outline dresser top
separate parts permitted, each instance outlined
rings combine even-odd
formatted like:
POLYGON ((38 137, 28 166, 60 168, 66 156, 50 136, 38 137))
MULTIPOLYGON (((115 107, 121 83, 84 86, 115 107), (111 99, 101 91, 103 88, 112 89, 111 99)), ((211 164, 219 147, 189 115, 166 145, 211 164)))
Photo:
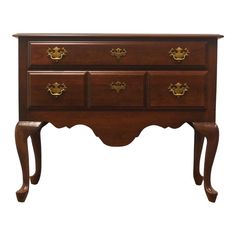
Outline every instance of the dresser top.
POLYGON ((221 38, 225 36, 218 34, 98 34, 78 33, 19 33, 12 36, 17 37, 72 37, 91 38, 91 37, 98 38, 147 38, 171 38, 175 39, 182 38, 190 38, 188 39, 195 38, 200 38, 198 39, 205 38, 221 38))

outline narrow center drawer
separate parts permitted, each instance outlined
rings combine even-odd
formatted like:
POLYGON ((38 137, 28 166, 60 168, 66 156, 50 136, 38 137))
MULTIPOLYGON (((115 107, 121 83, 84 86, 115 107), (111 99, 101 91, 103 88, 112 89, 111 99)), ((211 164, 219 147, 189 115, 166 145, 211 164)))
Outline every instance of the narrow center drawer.
POLYGON ((126 71, 128 72, 118 71, 107 72, 101 71, 95 72, 89 72, 88 78, 89 80, 89 103, 90 107, 94 107, 114 109, 129 108, 137 108, 144 107, 144 96, 145 72, 139 71, 126 71))
POLYGON ((64 109, 81 108, 85 106, 85 72, 28 72, 28 108, 31 109, 51 109, 64 109))

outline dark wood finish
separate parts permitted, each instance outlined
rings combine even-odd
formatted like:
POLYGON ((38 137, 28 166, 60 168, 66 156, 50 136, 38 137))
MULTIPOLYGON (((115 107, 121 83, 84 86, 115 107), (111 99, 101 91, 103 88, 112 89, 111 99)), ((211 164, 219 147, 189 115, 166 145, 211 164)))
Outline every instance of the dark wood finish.
POLYGON ((194 163, 193 174, 195 182, 197 185, 201 185, 202 181, 203 181, 203 177, 200 173, 200 161, 202 150, 204 140, 204 136, 195 129, 194 146, 194 163))
POLYGON ((109 72, 105 72, 89 72, 88 78, 89 84, 88 89, 89 87, 89 94, 88 99, 91 107, 107 107, 112 109, 123 108, 130 108, 144 107, 144 103, 145 85, 144 81, 145 77, 145 72, 130 71, 126 72, 122 71, 109 72), (111 84, 118 82, 125 83, 126 86, 124 90, 117 91, 111 88, 111 84))
POLYGON ((148 91, 149 95, 150 93, 149 100, 150 107, 158 108, 167 108, 165 109, 174 108, 179 109, 180 107, 184 109, 185 108, 187 109, 192 108, 194 109, 199 108, 204 109, 206 105, 207 89, 206 90, 207 72, 205 71, 176 71, 172 72, 168 71, 160 71, 158 72, 148 72, 149 82, 148 91), (172 84, 177 84, 175 83, 187 84, 189 88, 185 95, 178 97, 174 96, 167 88, 172 84))
POLYGON ((31 139, 35 156, 35 172, 30 178, 32 184, 36 185, 39 181, 41 174, 41 168, 42 164, 41 157, 41 143, 40 132, 43 126, 44 126, 48 123, 44 122, 40 124, 38 129, 30 135, 31 139))
POLYGON ((31 109, 51 109, 49 110, 56 109, 74 109, 86 106, 85 105, 85 88, 84 90, 85 82, 84 80, 85 76, 85 72, 68 72, 64 73, 62 72, 58 73, 54 72, 29 72, 28 81, 28 108, 31 109), (46 88, 49 83, 52 84, 56 82, 62 84, 66 85, 66 91, 61 95, 57 97, 53 96, 48 92, 46 88))
POLYGON ((96 40, 97 38, 102 39, 106 38, 113 39, 123 39, 121 38, 128 39, 138 39, 136 38, 143 39, 194 39, 192 40, 201 39, 216 39, 224 37, 223 35, 217 34, 112 34, 102 33, 104 34, 98 33, 100 34, 92 33, 87 34, 85 33, 19 33, 12 35, 15 37, 33 37, 42 38, 44 39, 48 37, 53 38, 53 37, 57 38, 59 37, 63 39, 64 41, 64 38, 75 38, 75 37, 83 39, 96 40))
POLYGON ((117 59, 111 55, 110 50, 118 48, 127 50, 127 55, 120 58, 119 63, 121 65, 178 65, 195 65, 202 66, 206 65, 206 51, 207 43, 206 41, 194 42, 188 42, 180 40, 178 41, 172 41, 168 42, 159 40, 158 42, 154 41, 112 41, 79 42, 70 42, 66 43, 58 41, 50 41, 37 43, 33 42, 30 42, 29 47, 30 54, 29 59, 29 67, 51 65, 58 67, 65 65, 73 66, 78 65, 117 65, 117 59), (172 48, 176 48, 179 47, 187 48, 191 53, 191 57, 187 57, 181 64, 173 60, 168 53, 172 48), (45 57, 45 53, 48 49, 56 47, 65 48, 67 53, 60 63, 56 63, 48 57, 45 57))
POLYGON ((28 162, 27 137, 31 136, 36 158, 36 173, 30 178, 33 185, 39 182, 41 166, 40 130, 48 121, 59 128, 64 126, 71 127, 78 124, 88 125, 104 143, 111 146, 121 146, 129 144, 146 127, 150 125, 176 128, 187 122, 195 129, 194 157, 194 180, 199 186, 203 179, 207 198, 214 203, 217 194, 211 185, 210 176, 218 141, 218 129, 215 123, 217 40, 222 35, 182 35, 92 34, 16 34, 19 39, 19 122, 16 128, 16 142, 23 173, 23 186, 17 193, 18 201, 24 201, 27 195, 29 186, 29 166, 28 162), (189 54, 183 61, 175 61, 169 54, 170 49, 179 47, 188 48, 189 54), (190 89, 182 96, 174 96, 168 89, 170 85, 175 83, 187 84, 190 89), (67 52, 60 60, 51 60, 47 53, 49 47, 64 47, 67 52), (46 90, 47 84, 64 83, 67 89, 59 96, 53 96, 46 90), (204 137, 207 139, 207 147, 203 177, 200 173, 199 166, 202 147, 204 137), (118 48, 125 49, 127 53, 119 59, 112 56, 110 52, 112 48, 118 48), (111 83, 120 82, 126 85, 118 92, 111 88, 111 83))
MULTIPOLYGON (((199 165, 201 150, 203 142, 202 139, 203 136, 207 139, 207 143, 205 160, 204 171, 204 187, 208 198, 210 202, 215 202, 218 193, 214 189, 211 184, 211 172, 218 144, 219 134, 218 126, 214 123, 206 122, 197 123, 199 122, 193 122, 193 126, 195 130, 195 132, 199 133, 202 137, 198 138, 196 139, 195 154, 194 159, 195 157, 195 168, 199 167, 199 165)), ((201 175, 197 174, 196 175, 197 171, 196 169, 195 175, 195 182, 198 177, 197 184, 201 183, 200 182, 200 176, 201 175)))
POLYGON ((32 183, 36 184, 38 181, 40 177, 41 169, 41 151, 40 136, 40 132, 41 128, 47 123, 41 122, 19 121, 17 125, 16 124, 15 135, 16 145, 22 169, 23 177, 23 182, 22 186, 16 193, 17 198, 19 202, 24 202, 27 196, 29 188, 29 164, 28 149, 27 140, 29 136, 31 136, 35 155, 36 163, 36 169, 35 173, 32 177, 32 183))

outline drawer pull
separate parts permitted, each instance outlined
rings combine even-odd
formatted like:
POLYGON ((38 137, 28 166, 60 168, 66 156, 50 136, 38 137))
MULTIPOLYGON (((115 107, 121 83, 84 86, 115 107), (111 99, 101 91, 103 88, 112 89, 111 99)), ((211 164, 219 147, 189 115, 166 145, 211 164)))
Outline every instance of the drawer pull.
POLYGON ((184 49, 180 47, 175 48, 177 49, 171 48, 171 50, 169 52, 170 57, 172 57, 175 61, 179 62, 183 61, 190 52, 189 51, 187 48, 184 49))
POLYGON ((119 61, 121 57, 122 57, 126 56, 127 52, 126 49, 117 48, 115 49, 111 49, 111 52, 110 50, 111 56, 117 57, 115 58, 119 61))
POLYGON ((115 81, 117 82, 112 82, 110 85, 111 89, 116 91, 118 94, 121 90, 125 90, 126 88, 126 83, 125 82, 115 81))
POLYGON ((186 91, 187 92, 189 89, 189 85, 188 87, 187 83, 182 84, 178 82, 179 83, 177 83, 174 85, 171 83, 168 88, 169 92, 172 92, 173 95, 179 98, 180 97, 184 95, 186 91))
POLYGON ((63 92, 66 91, 67 88, 64 83, 60 84, 56 82, 52 84, 48 83, 47 87, 46 88, 49 93, 50 91, 50 94, 56 98, 61 95, 62 95, 63 92))
POLYGON ((48 48, 47 53, 48 55, 51 59, 52 60, 56 62, 57 62, 63 58, 63 55, 64 57, 67 53, 67 52, 64 47, 62 48, 60 48, 56 46, 57 47, 52 48, 48 48))

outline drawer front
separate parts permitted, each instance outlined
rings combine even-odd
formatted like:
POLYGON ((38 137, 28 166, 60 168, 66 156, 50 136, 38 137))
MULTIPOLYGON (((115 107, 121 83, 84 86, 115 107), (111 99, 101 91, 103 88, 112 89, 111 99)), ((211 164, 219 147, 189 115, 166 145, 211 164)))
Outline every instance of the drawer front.
POLYGON ((178 66, 205 66, 207 63, 206 53, 207 47, 207 42, 199 41, 194 42, 184 41, 146 41, 142 42, 136 41, 103 41, 95 42, 97 41, 89 42, 63 42, 51 41, 49 42, 29 42, 29 67, 36 66, 50 66, 54 67, 67 66, 88 66, 92 65, 99 66, 123 66, 121 65, 134 66, 146 65, 153 66, 157 65, 178 66))
POLYGON ((84 106, 85 102, 85 92, 84 94, 85 86, 84 78, 86 73, 80 72, 28 72, 28 108, 31 109, 43 108, 46 109, 63 109, 80 108, 84 106))
POLYGON ((192 108, 197 108, 202 109, 206 108, 207 88, 207 71, 172 71, 174 72, 166 71, 160 72, 149 72, 148 78, 148 86, 149 108, 161 108, 165 109, 174 108, 183 108, 187 109, 192 108))
POLYGON ((91 107, 101 107, 115 109, 120 108, 139 108, 144 106, 144 86, 145 72, 117 72, 90 72, 88 76, 89 82, 89 103, 91 107))

